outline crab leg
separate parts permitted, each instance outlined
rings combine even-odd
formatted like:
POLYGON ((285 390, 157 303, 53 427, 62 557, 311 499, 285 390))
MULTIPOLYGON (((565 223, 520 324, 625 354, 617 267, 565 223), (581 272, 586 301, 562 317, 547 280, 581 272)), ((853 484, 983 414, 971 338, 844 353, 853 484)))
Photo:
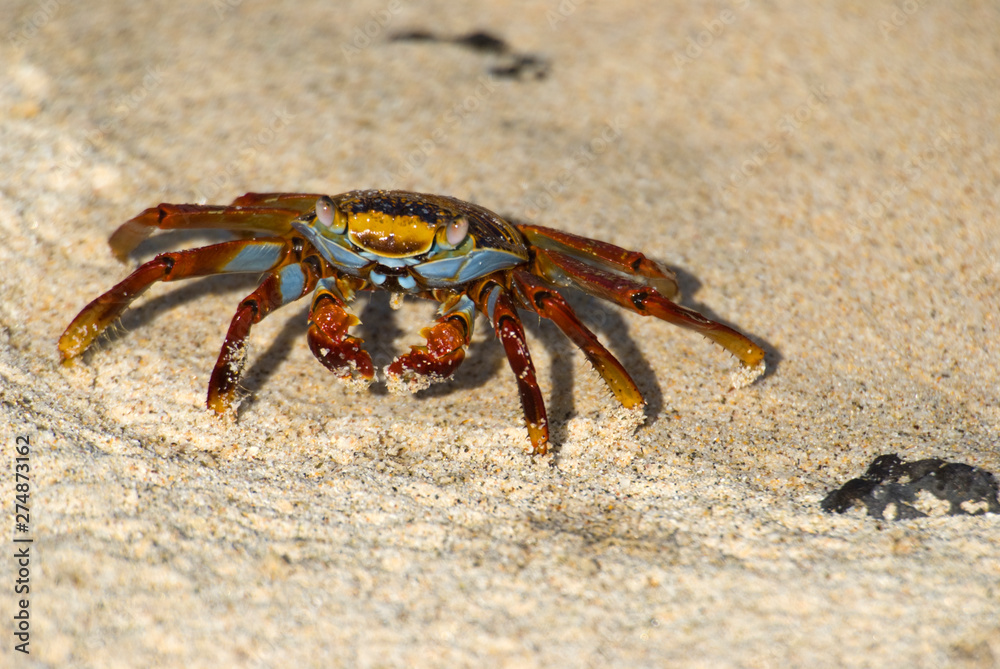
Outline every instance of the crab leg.
POLYGON ((744 367, 758 375, 764 371, 763 363, 764 351, 745 336, 728 327, 707 318, 695 311, 674 303, 649 286, 631 280, 617 274, 609 273, 560 251, 551 249, 537 249, 535 259, 536 267, 541 275, 558 284, 568 280, 580 285, 587 291, 641 315, 651 315, 679 326, 696 331, 720 345, 739 359, 744 367))
POLYGON ((513 274, 514 281, 525 307, 535 311, 544 317, 551 319, 584 353, 593 366, 602 377, 614 395, 623 406, 629 409, 645 406, 645 402, 637 386, 618 360, 605 348, 594 334, 577 317, 570 306, 561 295, 530 273, 523 270, 516 270, 513 274))
POLYGON ((374 369, 370 356, 361 346, 363 340, 347 334, 349 328, 360 323, 358 318, 346 310, 346 303, 343 293, 335 283, 328 279, 322 279, 313 300, 309 315, 310 325, 308 333, 309 346, 314 355, 324 366, 344 379, 366 386, 374 379, 374 369))
MULTIPOLYGON (((157 229, 230 229, 243 232, 265 232, 277 235, 285 234, 291 230, 291 221, 300 215, 297 202, 293 202, 291 207, 233 206, 177 204, 164 203, 146 210, 121 225, 110 237, 109 244, 114 254, 120 260, 124 262, 129 253, 157 229)), ((254 194, 248 194, 237 200, 238 202, 254 194)), ((312 197, 311 203, 315 204, 316 196, 305 196, 312 197)))
POLYGON ((64 361, 78 356, 143 293, 154 283, 161 281, 172 281, 194 277, 226 273, 267 271, 284 263, 293 247, 288 240, 277 238, 265 240, 242 240, 226 242, 188 251, 164 253, 142 265, 114 287, 91 302, 74 318, 61 337, 58 346, 64 361))
POLYGON ((465 358, 465 348, 472 338, 475 313, 475 305, 465 294, 448 298, 442 303, 440 311, 441 315, 436 324, 421 331, 427 342, 427 346, 412 346, 410 352, 396 358, 385 370, 390 391, 397 392, 407 391, 412 392, 426 388, 432 383, 449 379, 465 358))
POLYGON ((541 226, 523 224, 517 226, 532 244, 543 249, 558 251, 582 261, 586 264, 595 264, 614 273, 623 273, 627 275, 638 275, 645 278, 647 283, 668 299, 675 300, 680 296, 675 274, 645 257, 642 253, 622 248, 603 241, 588 238, 541 226))
POLYGON ((516 378, 533 454, 547 454, 549 433, 543 398, 539 387, 522 325, 511 297, 502 287, 489 280, 473 288, 473 298, 479 310, 488 316, 495 332, 503 345, 510 366, 516 378))
POLYGON ((231 409, 235 393, 247 358, 247 343, 252 325, 257 323, 274 310, 305 295, 314 289, 319 278, 311 262, 292 263, 269 272, 257 288, 241 302, 232 320, 219 356, 210 378, 206 405, 220 415, 231 409))
POLYGON ((320 194, 292 193, 275 192, 277 193, 247 193, 237 198, 231 203, 230 207, 259 207, 266 205, 294 210, 300 214, 305 213, 314 208, 317 200, 324 196, 320 194))

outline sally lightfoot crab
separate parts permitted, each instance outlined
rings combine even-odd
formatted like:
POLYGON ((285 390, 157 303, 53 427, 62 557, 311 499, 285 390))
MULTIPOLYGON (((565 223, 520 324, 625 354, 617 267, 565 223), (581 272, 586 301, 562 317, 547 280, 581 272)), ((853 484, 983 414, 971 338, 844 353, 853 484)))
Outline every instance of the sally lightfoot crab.
POLYGON ((407 294, 439 302, 437 322, 421 331, 426 343, 397 358, 383 371, 391 391, 415 391, 451 377, 465 356, 477 312, 486 315, 502 344, 516 379, 533 453, 547 453, 549 431, 544 405, 518 312, 519 307, 551 320, 581 349, 624 408, 641 412, 645 401, 626 370, 574 313, 557 289, 570 285, 642 315, 649 315, 701 333, 736 356, 742 365, 741 382, 748 383, 764 372, 764 351, 744 335, 674 302, 679 292, 674 275, 640 253, 541 226, 511 223, 483 207, 445 196, 398 191, 361 190, 334 196, 295 193, 245 194, 228 206, 160 204, 124 223, 110 238, 111 249, 121 261, 155 230, 224 228, 240 234, 242 238, 193 249, 159 254, 82 309, 57 343, 64 362, 78 356, 153 283, 224 273, 263 273, 259 286, 239 303, 209 382, 207 406, 221 415, 232 410, 245 360, 250 328, 276 309, 311 293, 308 344, 319 362, 341 378, 365 387, 376 378, 371 358, 348 330, 360 321, 346 309, 360 290, 381 290, 393 292, 394 303, 407 294))

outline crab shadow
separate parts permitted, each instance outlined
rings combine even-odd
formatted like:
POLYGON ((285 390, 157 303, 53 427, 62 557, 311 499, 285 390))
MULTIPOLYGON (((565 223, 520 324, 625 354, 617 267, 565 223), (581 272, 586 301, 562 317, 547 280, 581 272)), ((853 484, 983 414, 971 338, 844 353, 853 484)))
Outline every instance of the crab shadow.
MULTIPOLYGON (((585 359, 575 346, 551 323, 521 310, 525 329, 542 344, 551 356, 549 379, 550 392, 546 400, 553 445, 565 442, 567 421, 576 415, 574 391, 577 368, 585 359)), ((591 325, 616 356, 628 360, 629 371, 640 387, 648 403, 648 413, 653 418, 661 412, 663 403, 655 372, 643 358, 634 340, 628 336, 625 321, 620 311, 596 298, 567 290, 572 307, 591 325)), ((355 329, 355 334, 362 338, 376 368, 381 370, 409 345, 423 343, 419 335, 399 326, 397 314, 390 306, 387 294, 376 292, 363 295, 364 304, 359 313, 360 324, 355 329)), ((470 344, 465 360, 449 381, 435 384, 417 393, 417 397, 436 398, 486 386, 491 383, 515 382, 507 370, 506 356, 500 342, 491 334, 470 344)), ((297 315, 290 317, 267 348, 254 357, 243 378, 242 387, 249 394, 240 405, 240 413, 253 407, 258 389, 265 387, 297 342, 306 338, 308 305, 307 304, 297 315)), ((373 395, 384 396, 389 394, 385 383, 374 383, 367 391, 373 395)), ((489 325, 480 316, 475 326, 489 329, 489 325)), ((428 311, 427 323, 433 322, 433 311, 428 311)), ((603 383, 595 374, 588 381, 603 383)))
POLYGON ((748 336, 764 350, 766 368, 764 374, 755 381, 755 385, 761 383, 775 373, 783 361, 783 357, 778 350, 771 342, 757 334, 748 332, 739 324, 721 317, 709 306, 689 297, 696 294, 701 287, 701 283, 694 275, 679 267, 662 263, 660 263, 675 273, 682 298, 679 303, 684 306, 696 310, 708 318, 740 332, 748 336))
MULTIPOLYGON (((397 313, 391 308, 387 293, 372 292, 362 294, 357 305, 363 304, 358 315, 361 323, 351 332, 363 340, 365 350, 369 352, 376 370, 383 370, 401 351, 398 342, 419 344, 423 341, 419 334, 399 327, 397 313)), ((308 304, 305 304, 297 316, 290 317, 272 342, 247 369, 241 386, 250 394, 241 404, 240 411, 252 407, 257 391, 266 385, 280 365, 288 356, 296 342, 305 340, 308 329, 308 304)), ((447 382, 434 385, 417 393, 418 397, 437 397, 485 385, 493 379, 505 361, 502 349, 497 342, 488 340, 471 343, 465 362, 447 382)), ((384 383, 375 382, 366 391, 377 396, 387 396, 388 390, 384 383)), ((429 325, 433 320, 432 309, 426 318, 429 325)), ((434 304, 429 301, 420 300, 429 307, 434 304)))
POLYGON ((207 296, 229 296, 233 297, 232 312, 218 315, 227 324, 236 310, 241 299, 255 289, 260 280, 257 276, 232 274, 206 277, 202 279, 180 285, 168 293, 149 298, 140 305, 127 309, 115 326, 107 329, 100 339, 114 342, 127 336, 129 332, 150 326, 165 313, 184 306, 207 296))
MULTIPOLYGON (((574 290, 565 290, 564 296, 581 319, 622 363, 637 384, 647 403, 646 414, 650 424, 655 423, 665 408, 658 376, 631 335, 623 310, 596 297, 574 290)), ((576 415, 574 392, 578 368, 585 358, 554 324, 527 312, 521 311, 525 329, 541 342, 551 357, 549 376, 550 393, 546 399, 552 442, 557 445, 566 442, 568 421, 576 415)), ((256 275, 221 275, 203 278, 151 299, 124 314, 119 329, 109 329, 105 339, 113 342, 124 336, 121 332, 150 326, 165 312, 207 296, 232 296, 232 311, 218 314, 222 322, 228 324, 240 301, 254 290, 260 281, 256 275)), ((269 317, 285 319, 284 324, 266 349, 254 356, 243 377, 242 388, 247 393, 240 405, 240 414, 252 407, 258 390, 265 387, 307 332, 309 299, 305 296, 298 307, 288 305, 269 317)), ((377 369, 382 369, 399 353, 397 342, 421 344, 420 336, 399 327, 396 313, 390 306, 387 293, 367 293, 355 333, 363 339, 377 369)), ((502 345, 493 335, 471 343, 466 359, 448 382, 436 384, 418 393, 419 397, 440 397, 494 383, 507 365, 502 345)), ((737 325, 719 317, 712 309, 690 297, 698 292, 701 284, 691 273, 671 265, 683 295, 682 304, 728 326, 739 329, 737 325)), ((775 372, 783 358, 774 347, 754 334, 752 338, 764 348, 767 365, 766 378, 775 372)), ((383 396, 388 392, 384 383, 375 383, 368 392, 383 396)), ((603 383, 597 374, 589 375, 587 383, 603 383)), ((477 318, 477 327, 490 328, 483 318, 477 318)), ((428 313, 428 325, 434 317, 428 313)))
MULTIPOLYGON (((423 340, 418 333, 400 329, 396 323, 396 313, 390 306, 388 296, 383 293, 371 293, 366 304, 359 317, 363 322, 357 329, 371 355, 376 368, 383 369, 398 355, 408 350, 410 345, 423 345, 423 340)), ((441 397, 460 391, 484 386, 494 378, 506 360, 502 347, 491 336, 471 343, 468 348, 466 358, 449 381, 434 384, 417 393, 417 397, 441 397)), ((371 392, 379 395, 387 395, 388 391, 384 383, 372 385, 371 392)), ((433 311, 428 311, 426 325, 432 324, 435 316, 433 311)), ((477 318, 475 327, 488 327, 481 318, 477 318)), ((431 301, 419 300, 419 304, 434 305, 431 301)))

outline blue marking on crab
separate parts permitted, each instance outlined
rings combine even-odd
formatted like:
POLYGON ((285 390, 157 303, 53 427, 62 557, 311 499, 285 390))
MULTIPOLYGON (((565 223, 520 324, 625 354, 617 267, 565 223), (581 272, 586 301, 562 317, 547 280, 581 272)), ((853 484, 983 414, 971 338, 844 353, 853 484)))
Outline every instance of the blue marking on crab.
POLYGON ((276 264, 285 250, 284 244, 276 242, 263 242, 255 245, 249 245, 241 249, 224 267, 225 272, 241 272, 266 271, 276 264))
POLYGON ((278 273, 282 303, 288 303, 297 299, 302 295, 306 281, 306 277, 301 265, 296 264, 294 265, 288 265, 280 269, 278 273))
POLYGON ((493 286, 488 295, 486 303, 487 305, 487 314, 491 322, 495 320, 494 314, 497 301, 501 292, 500 286, 493 286))
POLYGON ((524 259, 516 254, 494 249, 478 249, 461 256, 428 261, 414 267, 412 271, 434 286, 444 286, 464 283, 497 271, 509 269, 524 263, 524 259))
POLYGON ((420 257, 409 257, 395 258, 379 255, 369 251, 359 250, 357 254, 385 267, 394 268, 401 268, 419 264, 421 261, 420 257))
POLYGON ((353 301, 354 297, 354 293, 345 294, 341 289, 336 280, 332 278, 322 278, 317 281, 317 290, 330 292, 344 303, 349 303, 353 301))
POLYGON ((463 294, 459 298, 450 308, 446 308, 444 303, 439 307, 438 312, 440 316, 445 316, 461 312, 464 313, 466 318, 469 323, 473 323, 476 315, 476 308, 475 304, 468 296, 463 294))
POLYGON ((305 236, 309 242, 313 244, 327 261, 341 269, 348 270, 359 270, 369 265, 371 261, 363 257, 354 251, 339 244, 342 238, 330 238, 325 236, 319 231, 306 223, 297 220, 292 222, 294 229, 305 236))
MULTIPOLYGON (((509 269, 523 263, 524 259, 518 254, 496 249, 474 249, 466 252, 464 243, 459 249, 437 250, 437 246, 427 255, 431 256, 447 254, 451 257, 427 260, 420 256, 393 258, 378 255, 367 250, 355 249, 346 236, 326 234, 321 230, 303 221, 295 221, 291 224, 316 247, 327 261, 345 271, 353 270, 356 275, 364 268, 374 263, 393 269, 408 267, 430 287, 443 287, 464 283, 497 271, 509 269)), ((372 270, 367 277, 376 285, 382 285, 386 278, 384 273, 372 270)), ((400 286, 410 291, 409 282, 416 288, 416 280, 412 277, 401 278, 400 286)))

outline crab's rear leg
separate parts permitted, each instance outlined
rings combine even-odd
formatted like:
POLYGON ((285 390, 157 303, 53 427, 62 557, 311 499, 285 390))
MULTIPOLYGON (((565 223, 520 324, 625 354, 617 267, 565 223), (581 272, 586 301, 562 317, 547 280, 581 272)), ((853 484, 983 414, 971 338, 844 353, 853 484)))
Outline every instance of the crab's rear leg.
POLYGON ((640 391, 628 373, 616 358, 605 348, 594 334, 577 317, 570 306, 560 294, 530 273, 523 270, 516 270, 513 274, 514 281, 525 307, 534 310, 542 316, 552 320, 584 353, 593 366, 602 377, 618 401, 627 409, 641 409, 645 403, 640 391))
POLYGON ((226 242, 196 249, 161 254, 138 268, 118 284, 83 308, 66 329, 59 341, 58 346, 64 361, 80 355, 112 323, 118 319, 128 306, 154 283, 223 273, 267 271, 284 263, 293 249, 290 241, 278 237, 264 240, 243 240, 226 242))
POLYGON ((521 322, 512 299, 503 287, 489 280, 473 287, 469 292, 479 311, 488 316, 495 332, 504 347, 508 361, 516 379, 533 454, 545 454, 548 450, 549 432, 543 398, 537 380, 521 322))
POLYGON ((238 197, 231 203, 230 207, 274 207, 294 210, 301 214, 314 208, 317 200, 325 196, 318 194, 276 192, 268 193, 257 193, 251 192, 238 197))
POLYGON ((229 206, 211 205, 172 204, 164 203, 146 210, 121 225, 110 237, 109 243, 114 254, 118 259, 124 261, 129 253, 156 230, 185 229, 226 229, 241 232, 259 232, 281 235, 291 231, 291 221, 309 208, 298 200, 307 198, 311 206, 315 204, 317 195, 297 195, 293 201, 289 195, 285 200, 275 199, 277 194, 262 196, 248 194, 236 200, 242 204, 229 206), (256 197, 272 199, 260 200, 270 205, 253 205, 256 197))
POLYGON ((427 387, 432 383, 449 379, 465 358, 465 348, 472 338, 476 306, 468 296, 462 294, 445 296, 439 311, 441 315, 434 325, 421 331, 427 342, 427 346, 412 346, 410 352, 396 358, 385 370, 388 387, 393 392, 414 392, 427 387))
POLYGON ((211 374, 206 405, 220 415, 226 413, 232 406, 245 363, 247 347, 251 327, 276 309, 301 297, 314 289, 318 281, 318 267, 313 258, 307 258, 303 261, 291 263, 270 271, 254 291, 242 300, 232 320, 215 366, 211 374))
POLYGON ((308 335, 309 346, 314 355, 323 365, 343 379, 367 387, 374 378, 374 369, 370 356, 361 346, 364 341, 348 334, 349 327, 359 323, 359 319, 346 310, 346 304, 353 296, 353 287, 346 277, 339 282, 332 278, 321 279, 315 293, 309 315, 310 325, 308 335))
POLYGON ((591 265, 596 265, 612 272, 632 276, 641 283, 646 283, 667 299, 674 300, 679 298, 680 293, 675 274, 657 263, 645 257, 642 253, 626 249, 603 241, 592 239, 537 225, 523 224, 516 226, 528 239, 532 245, 543 249, 559 251, 591 265))
POLYGON ((623 307, 641 315, 651 315, 679 326, 696 331, 715 342, 737 357, 744 367, 744 373, 734 380, 739 386, 751 382, 764 372, 764 351, 759 346, 737 331, 707 318, 698 312, 672 302, 652 287, 618 274, 604 271, 573 256, 554 249, 537 249, 535 256, 536 269, 541 275, 558 284, 572 282, 588 292, 618 304, 623 307))

